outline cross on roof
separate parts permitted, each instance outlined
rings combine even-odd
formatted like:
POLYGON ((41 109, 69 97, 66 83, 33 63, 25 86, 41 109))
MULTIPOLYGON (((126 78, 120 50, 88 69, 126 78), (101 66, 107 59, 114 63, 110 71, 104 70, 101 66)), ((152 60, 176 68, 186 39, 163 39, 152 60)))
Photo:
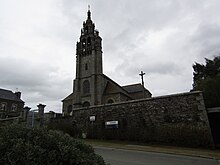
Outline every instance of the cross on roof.
POLYGON ((144 79, 143 78, 145 74, 142 70, 140 74, 139 74, 141 77, 143 87, 144 85, 144 79))

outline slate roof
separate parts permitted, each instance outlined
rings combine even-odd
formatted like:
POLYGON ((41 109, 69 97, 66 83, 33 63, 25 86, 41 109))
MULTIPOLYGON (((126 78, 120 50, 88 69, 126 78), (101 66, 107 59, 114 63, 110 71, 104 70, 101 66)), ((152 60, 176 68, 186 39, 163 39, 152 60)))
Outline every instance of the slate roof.
POLYGON ((65 97, 62 101, 62 102, 66 100, 68 100, 72 99, 72 97, 74 93, 69 94, 66 98, 65 97))
POLYGON ((146 91, 148 90, 145 88, 139 83, 140 84, 134 84, 123 86, 121 87, 129 93, 131 93, 142 92, 144 88, 145 92, 146 91))
POLYGON ((23 101, 15 95, 12 91, 3 89, 0 88, 0 99, 10 100, 12 101, 21 102, 25 102, 23 101))
POLYGON ((119 87, 115 90, 119 90, 117 91, 120 92, 124 94, 128 97, 131 98, 126 90, 114 81, 110 78, 104 74, 102 74, 103 77, 108 80, 108 82, 105 88, 104 92, 106 92, 106 89, 110 82, 111 83, 115 85, 115 87, 119 87))

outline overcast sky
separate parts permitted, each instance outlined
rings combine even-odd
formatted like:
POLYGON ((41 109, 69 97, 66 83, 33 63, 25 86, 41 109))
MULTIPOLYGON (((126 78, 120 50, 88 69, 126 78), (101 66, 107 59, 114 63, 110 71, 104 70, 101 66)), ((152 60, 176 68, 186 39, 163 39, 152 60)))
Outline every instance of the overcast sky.
POLYGON ((212 59, 220 52, 220 0, 92 0, 0 0, 0 88, 8 89, 14 91, 17 89, 22 92, 22 98, 25 102, 25 105, 35 109, 37 104, 41 103, 46 104, 46 111, 51 111, 61 112, 62 107, 61 100, 72 92, 73 79, 75 78, 75 48, 76 43, 79 39, 83 21, 85 21, 89 3, 91 5, 92 19, 100 33, 102 38, 103 52, 103 67, 105 74, 121 85, 125 85, 141 82, 139 74, 142 69, 146 74, 145 79, 145 86, 155 96, 186 92, 192 88, 192 66, 194 62, 204 63, 204 57, 212 59))

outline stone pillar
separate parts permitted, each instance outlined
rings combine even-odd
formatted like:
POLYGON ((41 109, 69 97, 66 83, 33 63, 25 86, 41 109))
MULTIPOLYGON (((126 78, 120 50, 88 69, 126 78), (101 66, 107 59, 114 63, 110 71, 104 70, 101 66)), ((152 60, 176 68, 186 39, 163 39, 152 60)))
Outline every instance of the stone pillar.
POLYGON ((37 104, 38 110, 38 116, 40 120, 40 126, 43 126, 44 114, 44 109, 46 105, 40 104, 38 106, 37 104))
POLYGON ((31 108, 27 106, 26 106, 23 108, 23 112, 21 118, 22 116, 23 120, 27 121, 28 115, 29 112, 31 108))

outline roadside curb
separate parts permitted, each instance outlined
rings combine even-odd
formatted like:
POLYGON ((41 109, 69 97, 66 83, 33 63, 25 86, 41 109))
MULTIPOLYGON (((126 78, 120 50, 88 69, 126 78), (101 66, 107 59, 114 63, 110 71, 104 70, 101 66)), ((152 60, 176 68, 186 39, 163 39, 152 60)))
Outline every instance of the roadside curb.
POLYGON ((88 143, 94 147, 102 147, 114 149, 119 149, 132 150, 146 152, 152 152, 157 153, 170 154, 186 156, 198 157, 202 158, 206 158, 213 159, 217 160, 218 164, 220 165, 220 156, 208 155, 203 154, 199 153, 191 153, 183 152, 179 150, 174 151, 174 150, 172 151, 168 149, 164 148, 157 148, 145 146, 133 145, 121 145, 123 146, 117 145, 109 145, 109 146, 102 144, 98 144, 88 143))

